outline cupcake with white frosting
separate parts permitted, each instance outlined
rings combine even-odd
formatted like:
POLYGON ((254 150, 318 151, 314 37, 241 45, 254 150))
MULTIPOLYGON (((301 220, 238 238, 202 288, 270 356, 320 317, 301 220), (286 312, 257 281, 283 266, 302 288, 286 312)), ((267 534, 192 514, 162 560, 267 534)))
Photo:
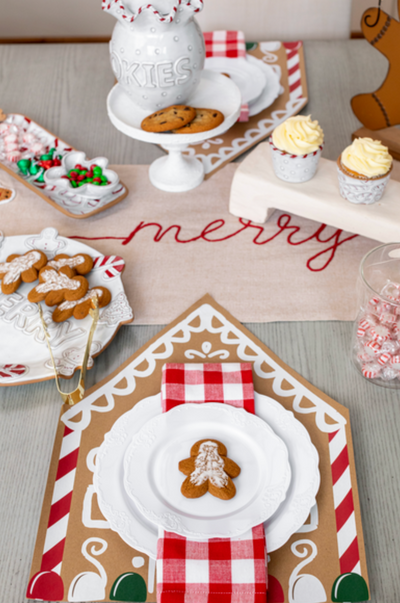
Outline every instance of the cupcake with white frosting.
POLYGON ((353 203, 362 204, 372 204, 381 199, 392 170, 393 160, 386 147, 379 141, 368 138, 359 138, 354 140, 352 144, 345 149, 337 160, 337 167, 338 173, 340 194, 347 200, 353 203))
POLYGON ((314 175, 316 171, 323 146, 324 138, 323 131, 316 120, 312 121, 310 116, 297 115, 289 118, 277 127, 273 132, 269 142, 271 147, 273 165, 275 173, 280 179, 293 183, 305 182, 311 179, 314 175))

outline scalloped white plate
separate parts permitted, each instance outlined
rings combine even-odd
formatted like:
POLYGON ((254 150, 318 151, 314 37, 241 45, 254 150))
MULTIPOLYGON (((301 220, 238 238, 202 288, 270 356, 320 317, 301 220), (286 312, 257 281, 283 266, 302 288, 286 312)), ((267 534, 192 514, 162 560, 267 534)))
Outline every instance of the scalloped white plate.
MULTIPOLYGON (((143 516, 125 491, 123 484, 123 459, 133 434, 138 432, 147 421, 161 413, 161 393, 143 400, 117 420, 103 442, 97 454, 94 482, 100 508, 110 525, 128 545, 146 554, 155 559, 158 534, 157 527, 143 516)), ((285 499, 273 516, 264 524, 267 542, 267 550, 271 552, 279 548, 302 526, 314 504, 320 481, 320 476, 318 467, 319 457, 306 429, 293 415, 274 400, 255 392, 255 403, 256 413, 268 423, 287 445, 292 472, 292 479, 285 499)))
POLYGON ((267 82, 263 70, 258 66, 248 62, 246 58, 242 57, 235 58, 223 57, 210 57, 205 60, 205 69, 221 73, 226 73, 238 87, 241 93, 242 99, 242 103, 249 103, 256 100, 262 94, 267 82))
MULTIPOLYGON (((95 259, 95 266, 88 276, 90 289, 96 286, 105 286, 112 292, 112 299, 109 305, 100 310, 99 319, 93 339, 89 367, 93 365, 93 357, 97 356, 111 341, 122 324, 133 322, 133 313, 124 291, 121 276, 125 264, 119 256, 102 256, 92 248, 78 241, 59 236, 55 228, 46 228, 39 234, 5 237, 0 232, 0 264, 11 254, 23 254, 32 249, 40 249, 51 259, 60 252, 70 255, 85 253, 95 259)), ((38 305, 28 302, 27 295, 36 283, 23 284, 12 295, 5 295, 0 292, 0 330, 1 334, 0 357, 0 386, 8 386, 53 379, 54 372, 39 315, 38 305)), ((71 378, 81 364, 92 320, 90 316, 78 321, 73 317, 62 323, 56 324, 51 319, 53 308, 49 308, 42 303, 43 313, 49 330, 53 353, 59 374, 64 378, 71 378)))
POLYGON ((272 105, 272 104, 281 93, 280 76, 274 68, 261 60, 247 53, 246 57, 247 61, 252 65, 260 69, 263 73, 265 77, 266 83, 260 95, 254 100, 249 103, 249 115, 250 117, 258 114, 267 108, 272 105))
POLYGON ((204 404, 191 404, 187 403, 176 407, 150 420, 133 437, 124 457, 124 488, 145 518, 165 529, 189 538, 204 539, 219 537, 237 537, 272 516, 284 499, 290 483, 291 473, 286 445, 263 420, 243 409, 227 404, 210 403, 204 404), (181 486, 186 477, 178 470, 179 461, 189 457, 191 448, 195 442, 208 438, 221 441, 227 448, 229 457, 241 467, 241 473, 234 481, 237 493, 231 500, 222 500, 208 493, 198 499, 187 499, 181 492, 181 486))

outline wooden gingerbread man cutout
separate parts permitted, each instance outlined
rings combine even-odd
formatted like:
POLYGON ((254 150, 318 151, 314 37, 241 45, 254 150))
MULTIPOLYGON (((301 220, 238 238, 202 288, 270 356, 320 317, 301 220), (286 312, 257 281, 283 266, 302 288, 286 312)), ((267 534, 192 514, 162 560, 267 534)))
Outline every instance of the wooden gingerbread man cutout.
MULTIPOLYGON (((368 42, 389 60, 389 68, 386 78, 380 88, 374 92, 365 94, 360 94, 352 98, 351 105, 354 113, 364 126, 373 130, 383 129, 400 124, 400 22, 381 10, 380 6, 367 9, 362 16, 361 25, 363 33, 368 42)), ((399 12, 400 10, 400 0, 398 0, 399 12)))

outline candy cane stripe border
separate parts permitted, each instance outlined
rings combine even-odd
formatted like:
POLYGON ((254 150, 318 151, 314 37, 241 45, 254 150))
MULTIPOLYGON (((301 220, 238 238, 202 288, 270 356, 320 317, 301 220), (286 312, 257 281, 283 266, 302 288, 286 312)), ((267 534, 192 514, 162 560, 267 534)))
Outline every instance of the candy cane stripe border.
POLYGON ((81 438, 81 430, 74 431, 65 425, 57 469, 43 551, 39 572, 32 577, 28 586, 27 593, 28 598, 48 600, 49 596, 48 592, 54 585, 54 573, 59 581, 58 588, 62 585, 61 570, 73 492, 81 438))
POLYGON ((337 431, 329 434, 329 450, 332 476, 334 504, 337 530, 337 534, 338 550, 341 574, 350 573, 357 573, 361 575, 361 567, 354 507, 347 442, 345 426, 337 431))
POLYGON ((282 43, 286 51, 287 58, 288 78, 290 98, 291 102, 303 96, 301 81, 300 56, 299 51, 302 46, 302 42, 290 42, 288 43, 282 43))

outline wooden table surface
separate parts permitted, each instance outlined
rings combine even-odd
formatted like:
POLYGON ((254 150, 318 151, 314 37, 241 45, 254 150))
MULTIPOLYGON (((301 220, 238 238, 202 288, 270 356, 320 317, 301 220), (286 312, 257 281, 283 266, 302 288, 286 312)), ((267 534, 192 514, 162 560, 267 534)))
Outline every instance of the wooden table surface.
MULTIPOLYGON (((372 602, 393 603, 400 600, 400 548, 397 541, 400 530, 399 502, 400 498, 400 392, 370 385, 357 374, 349 361, 349 346, 352 324, 344 322, 305 322, 295 323, 246 324, 248 328, 286 362, 313 384, 350 409, 372 602)), ((109 64, 107 44, 73 44, 67 45, 0 45, 0 105, 4 111, 26 114, 79 149, 84 149, 90 157, 106 154, 112 163, 130 164, 149 163, 163 153, 157 147, 131 140, 114 129, 106 115, 106 96, 113 84, 113 77, 109 64)), ((19 603, 25 602, 25 593, 60 406, 53 381, 0 389, 0 602, 19 603)), ((305 52, 310 101, 303 112, 317 118, 323 126, 326 140, 323 155, 334 160, 350 141, 351 133, 360 126, 350 109, 349 100, 354 94, 375 90, 385 78, 388 62, 363 40, 324 42, 305 42, 305 52)), ((159 330, 161 326, 128 326, 122 328, 112 344, 96 359, 94 368, 88 373, 88 386, 92 385, 115 369, 159 330)))

